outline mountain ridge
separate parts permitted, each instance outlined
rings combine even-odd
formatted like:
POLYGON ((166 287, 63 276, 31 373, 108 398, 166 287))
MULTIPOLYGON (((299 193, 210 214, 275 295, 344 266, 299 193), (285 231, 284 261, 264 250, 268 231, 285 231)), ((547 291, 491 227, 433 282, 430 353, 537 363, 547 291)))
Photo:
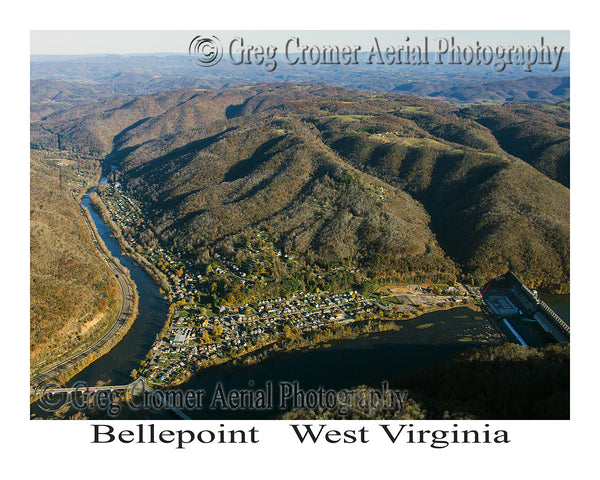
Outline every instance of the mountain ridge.
POLYGON ((569 264, 569 190, 555 181, 568 161, 568 106, 540 107, 530 104, 460 109, 443 101, 343 89, 324 85, 263 84, 239 88, 178 90, 124 100, 112 99, 55 113, 32 125, 32 144, 66 148, 119 161, 118 178, 130 193, 146 203, 155 233, 163 241, 199 258, 201 249, 229 249, 245 235, 262 230, 272 231, 275 243, 306 258, 308 263, 338 261, 356 263, 373 277, 378 273, 407 281, 415 274, 444 282, 458 276, 480 282, 511 267, 534 287, 568 292, 569 264), (535 164, 535 149, 517 150, 500 133, 507 123, 518 129, 516 138, 536 139, 546 153, 544 164, 535 164), (555 152, 548 147, 556 136, 566 145, 555 152))

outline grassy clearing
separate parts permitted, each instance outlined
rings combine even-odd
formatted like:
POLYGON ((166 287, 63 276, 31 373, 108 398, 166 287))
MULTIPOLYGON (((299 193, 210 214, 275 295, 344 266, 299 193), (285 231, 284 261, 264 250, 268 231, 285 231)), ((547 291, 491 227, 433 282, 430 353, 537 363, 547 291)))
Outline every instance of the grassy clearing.
POLYGON ((373 116, 371 115, 350 114, 339 114, 337 115, 333 115, 333 117, 341 118, 342 119, 348 122, 356 122, 360 121, 365 118, 369 118, 373 116))
MULTIPOLYGON (((447 145, 436 140, 428 138, 424 138, 406 137, 399 136, 393 133, 386 133, 383 138, 394 141, 399 144, 411 147, 428 147, 438 149, 450 149, 447 145)), ((454 151, 462 152, 462 150, 456 149, 454 151)))
POLYGON ((423 110, 423 107, 421 106, 402 106, 401 109, 402 111, 415 112, 419 112, 423 110))

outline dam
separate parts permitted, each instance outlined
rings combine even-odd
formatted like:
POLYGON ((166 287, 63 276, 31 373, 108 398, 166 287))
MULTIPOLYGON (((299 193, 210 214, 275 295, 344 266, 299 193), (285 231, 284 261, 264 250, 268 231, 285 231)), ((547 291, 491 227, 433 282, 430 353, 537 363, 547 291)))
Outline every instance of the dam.
POLYGON ((509 336, 522 345, 536 347, 551 343, 570 343, 570 326, 540 298, 536 291, 528 288, 513 272, 509 272, 489 282, 481 290, 481 295, 486 312, 496 320, 497 326, 509 336))

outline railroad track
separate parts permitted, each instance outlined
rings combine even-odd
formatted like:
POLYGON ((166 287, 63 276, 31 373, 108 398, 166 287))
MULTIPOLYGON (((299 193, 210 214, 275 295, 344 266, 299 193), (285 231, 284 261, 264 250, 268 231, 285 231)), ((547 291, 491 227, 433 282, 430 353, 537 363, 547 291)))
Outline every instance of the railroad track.
POLYGON ((91 223, 90 217, 82 204, 78 202, 80 209, 93 244, 101 257, 117 281, 121 295, 121 302, 120 309, 115 322, 103 336, 88 347, 66 359, 52 365, 30 379, 30 386, 33 391, 38 385, 49 382, 56 378, 63 372, 83 361, 90 355, 97 353, 108 343, 121 333, 121 330, 127 326, 129 318, 133 313, 135 296, 133 283, 129 280, 128 275, 115 259, 102 248, 103 243, 96 229, 91 223))

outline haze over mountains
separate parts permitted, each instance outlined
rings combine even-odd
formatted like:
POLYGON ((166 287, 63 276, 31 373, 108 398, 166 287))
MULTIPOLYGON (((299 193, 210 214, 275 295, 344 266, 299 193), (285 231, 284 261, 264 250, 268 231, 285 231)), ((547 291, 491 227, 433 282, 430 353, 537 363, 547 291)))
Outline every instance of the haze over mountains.
MULTIPOLYGON (((144 202, 152 228, 148 235, 199 258, 217 251, 228 251, 257 231, 267 232, 282 250, 302 258, 307 265, 342 262, 359 267, 373 277, 391 277, 406 281, 422 278, 443 281, 458 277, 481 282, 510 268, 539 289, 567 292, 569 284, 569 103, 555 103, 568 98, 568 78, 506 80, 501 87, 446 86, 431 93, 463 101, 493 92, 496 100, 518 99, 520 94, 551 104, 515 102, 504 105, 457 106, 444 101, 310 84, 268 83, 215 89, 198 86, 136 96, 114 96, 118 82, 91 81, 87 90, 78 84, 46 80, 32 81, 32 147, 71 150, 84 155, 101 156, 119 164, 119 179, 126 190, 144 202)), ((158 78, 156 88, 162 82, 184 82, 158 78)), ((136 91, 136 80, 124 84, 136 91)))
POLYGON ((539 65, 530 73, 523 72, 523 67, 513 65, 498 73, 491 66, 437 65, 432 61, 430 65, 299 65, 291 66, 280 60, 277 70, 269 72, 259 65, 236 66, 223 61, 214 67, 202 68, 196 65, 189 54, 137 55, 41 56, 31 56, 31 71, 32 89, 31 104, 32 118, 38 118, 58 110, 83 103, 108 98, 114 95, 143 95, 181 88, 217 88, 266 82, 323 83, 350 88, 382 92, 394 92, 416 96, 430 96, 459 104, 481 102, 502 103, 509 101, 556 103, 570 98, 570 84, 569 73, 570 59, 568 51, 563 56, 559 67, 555 73, 539 65))

